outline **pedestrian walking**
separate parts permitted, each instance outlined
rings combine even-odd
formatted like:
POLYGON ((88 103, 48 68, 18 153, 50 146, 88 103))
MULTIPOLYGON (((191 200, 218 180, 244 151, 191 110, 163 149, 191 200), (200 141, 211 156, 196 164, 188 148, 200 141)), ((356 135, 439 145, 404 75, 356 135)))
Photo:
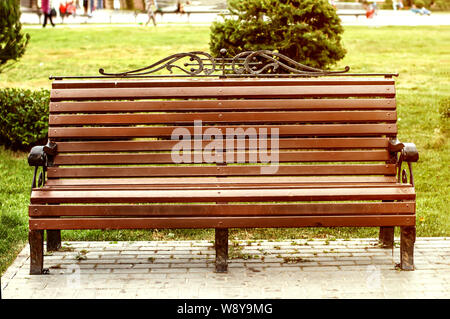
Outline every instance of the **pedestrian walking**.
POLYGON ((47 21, 48 19, 54 28, 55 25, 52 20, 52 15, 50 3, 50 0, 42 0, 41 5, 41 9, 44 16, 43 28, 45 28, 47 23, 47 21))
POLYGON ((146 4, 147 10, 148 19, 145 25, 147 26, 150 21, 151 19, 152 21, 154 26, 156 27, 156 18, 155 13, 157 9, 157 4, 156 0, 146 0, 146 4))

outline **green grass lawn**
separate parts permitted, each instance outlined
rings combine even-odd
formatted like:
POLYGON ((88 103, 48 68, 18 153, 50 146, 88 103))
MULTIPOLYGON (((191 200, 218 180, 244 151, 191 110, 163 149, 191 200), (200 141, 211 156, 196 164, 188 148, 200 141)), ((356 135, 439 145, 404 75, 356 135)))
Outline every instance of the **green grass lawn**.
MULTIPOLYGON (((397 94, 399 117, 399 140, 407 142, 414 142, 419 149, 420 161, 414 167, 417 196, 417 236, 450 236, 450 214, 448 210, 450 190, 448 127, 440 117, 439 108, 449 107, 450 95, 450 27, 345 27, 344 44, 347 51, 347 57, 336 65, 337 70, 347 65, 351 66, 353 72, 399 72, 401 76, 397 80, 397 94)), ((49 75, 95 75, 100 67, 111 72, 120 72, 148 65, 170 54, 198 50, 208 51, 209 27, 166 26, 159 28, 87 28, 25 29, 31 36, 31 41, 24 57, 6 72, 0 75, 0 87, 50 88, 49 75)), ((27 166, 26 154, 11 152, 0 146, 0 272, 4 271, 27 240, 27 210, 32 174, 32 169, 27 166)), ((214 239, 213 230, 93 231, 63 231, 63 240, 109 240, 214 239)), ((309 229, 287 229, 231 230, 230 239, 274 239, 316 237, 376 237, 378 232, 375 228, 313 228, 309 229)))

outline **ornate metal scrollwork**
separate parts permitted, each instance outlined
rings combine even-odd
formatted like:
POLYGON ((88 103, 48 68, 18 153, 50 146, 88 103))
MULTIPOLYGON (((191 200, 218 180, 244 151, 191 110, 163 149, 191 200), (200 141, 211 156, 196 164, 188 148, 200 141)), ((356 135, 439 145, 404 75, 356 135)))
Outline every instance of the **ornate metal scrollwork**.
POLYGON ((215 60, 209 53, 198 51, 194 51, 192 52, 179 53, 167 57, 146 67, 130 71, 118 73, 106 73, 103 68, 99 69, 99 73, 106 76, 122 77, 143 76, 151 74, 159 71, 165 69, 169 71, 172 75, 174 69, 180 70, 188 75, 194 76, 203 74, 206 75, 210 75, 217 70, 215 60), (185 58, 189 58, 190 63, 184 63, 182 66, 175 64, 185 58), (210 68, 206 67, 210 65, 210 68))
POLYGON ((390 78, 399 74, 389 73, 366 74, 360 73, 354 74, 348 73, 350 67, 346 66, 344 70, 332 71, 315 68, 299 63, 288 57, 276 51, 265 50, 251 51, 246 51, 238 54, 233 57, 226 57, 227 51, 223 48, 220 52, 221 57, 213 57, 208 53, 200 51, 196 51, 173 54, 148 66, 134 70, 117 73, 106 72, 102 67, 99 70, 100 75, 94 76, 50 76, 49 78, 54 80, 71 79, 116 78, 144 78, 173 77, 289 77, 305 77, 328 76, 383 76, 386 78, 390 78), (170 75, 164 74, 158 74, 158 71, 169 71, 170 75))
POLYGON ((251 74, 249 75, 274 74, 281 73, 280 70, 284 71, 284 74, 291 73, 301 75, 309 75, 316 76, 334 74, 341 74, 349 71, 350 67, 346 66, 344 70, 340 71, 327 71, 307 66, 297 62, 286 56, 275 51, 265 50, 260 50, 258 51, 248 51, 240 53, 233 58, 232 63, 232 68, 235 74, 251 74), (242 67, 236 68, 237 63, 242 67), (240 62, 243 58, 244 62, 240 62))
MULTIPOLYGON (((164 69, 168 70, 172 74, 174 69, 181 70, 185 75, 192 76, 219 76, 236 75, 246 76, 279 75, 285 75, 289 74, 298 75, 308 75, 315 76, 346 73, 351 69, 347 66, 343 71, 327 71, 307 66, 297 62, 286 56, 275 51, 265 50, 249 51, 240 53, 232 58, 227 58, 223 57, 215 58, 205 52, 197 51, 174 54, 146 67, 130 71, 118 73, 106 73, 103 68, 98 70, 101 75, 113 77, 125 77, 146 76, 164 69), (185 58, 189 58, 189 62, 180 65, 176 63, 185 58), (222 74, 214 74, 220 72, 222 74)), ((221 53, 224 57, 227 51, 222 49, 221 53)))

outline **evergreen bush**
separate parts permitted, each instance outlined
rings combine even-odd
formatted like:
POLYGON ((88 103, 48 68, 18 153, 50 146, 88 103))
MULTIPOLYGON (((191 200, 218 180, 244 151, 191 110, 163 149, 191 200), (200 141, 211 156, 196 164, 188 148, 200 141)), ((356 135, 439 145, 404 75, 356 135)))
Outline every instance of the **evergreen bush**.
POLYGON ((0 73, 8 61, 12 60, 16 60, 21 57, 24 53, 30 37, 28 34, 24 35, 21 31, 20 14, 19 0, 1 0, 0 3, 0 73))
POLYGON ((9 88, 4 89, 0 89, 0 143, 12 149, 28 151, 33 145, 44 144, 47 142, 49 111, 50 92, 47 90, 41 90, 33 91, 25 89, 9 88))
POLYGON ((216 21, 211 26, 210 49, 213 55, 219 56, 221 48, 227 49, 228 55, 233 56, 243 51, 256 50, 276 50, 281 53, 300 63, 317 68, 325 68, 336 63, 343 58, 346 52, 341 43, 341 35, 343 31, 340 20, 334 8, 325 0, 229 0, 228 5, 231 15, 223 16, 224 21, 216 21))

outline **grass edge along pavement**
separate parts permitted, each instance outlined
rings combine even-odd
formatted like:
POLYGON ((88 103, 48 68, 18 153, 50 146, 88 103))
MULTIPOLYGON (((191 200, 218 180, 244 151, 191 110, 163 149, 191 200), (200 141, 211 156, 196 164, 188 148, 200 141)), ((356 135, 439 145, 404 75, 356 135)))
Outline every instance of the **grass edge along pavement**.
MULTIPOLYGON (((348 52, 346 58, 332 69, 340 69, 347 65, 351 66, 353 72, 399 72, 400 76, 396 79, 397 88, 399 139, 406 142, 414 142, 419 150, 421 160, 413 166, 417 195, 417 237, 450 236, 450 214, 447 208, 450 191, 450 156, 448 140, 450 88, 449 81, 450 27, 383 27, 377 28, 355 27, 345 27, 343 42, 348 52)), ((172 53, 199 50, 208 51, 208 27, 180 27, 174 26, 148 32, 131 28, 102 28, 86 30, 73 29, 55 30, 27 30, 32 36, 29 48, 24 57, 9 70, 0 76, 0 87, 21 86, 31 88, 49 87, 48 74, 94 74, 99 67, 114 71, 122 71, 149 64, 172 53), (125 59, 124 55, 131 55, 134 59, 125 59)), ((26 162, 26 153, 13 152, 0 147, 0 273, 4 272, 27 241, 28 225, 27 209, 32 175, 32 170, 26 162)), ((191 239, 214 240, 214 230, 202 230, 161 230, 113 231, 91 230, 62 231, 63 240, 104 240, 112 242, 119 241, 191 239)), ((255 240, 262 239, 273 240, 320 237, 324 238, 377 237, 377 228, 303 228, 299 229, 243 229, 230 231, 230 240, 255 240)))

